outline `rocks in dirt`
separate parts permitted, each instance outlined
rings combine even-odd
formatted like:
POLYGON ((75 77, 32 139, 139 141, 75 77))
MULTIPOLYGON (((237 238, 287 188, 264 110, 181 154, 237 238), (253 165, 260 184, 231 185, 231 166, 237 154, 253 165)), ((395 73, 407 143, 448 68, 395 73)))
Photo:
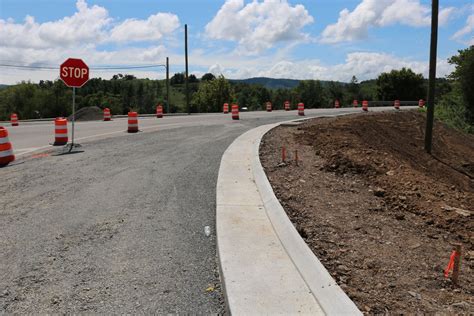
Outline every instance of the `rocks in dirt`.
POLYGON ((386 193, 386 192, 383 188, 377 187, 373 192, 374 195, 378 197, 384 197, 386 193))
POLYGON ((386 172, 386 175, 391 176, 395 175, 395 171, 394 170, 390 170, 386 172))
POLYGON ((462 217, 467 217, 471 216, 471 212, 468 210, 463 209, 455 207, 452 207, 447 205, 444 207, 442 207, 443 210, 448 211, 453 211, 459 215, 464 216, 462 217))
POLYGON ((419 300, 421 300, 421 295, 418 293, 412 291, 408 291, 409 294, 419 300))
POLYGON ((401 213, 397 213, 396 215, 395 213, 395 219, 399 220, 403 220, 405 219, 405 215, 401 213))

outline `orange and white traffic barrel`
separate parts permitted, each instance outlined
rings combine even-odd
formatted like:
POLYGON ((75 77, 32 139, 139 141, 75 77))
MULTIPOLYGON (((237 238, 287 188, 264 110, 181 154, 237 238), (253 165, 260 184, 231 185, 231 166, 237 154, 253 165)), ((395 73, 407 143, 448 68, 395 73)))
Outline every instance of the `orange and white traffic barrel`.
POLYGON ((420 99, 418 103, 419 108, 423 108, 425 104, 424 100, 422 99, 420 99))
POLYGON ((272 106, 271 102, 266 102, 266 111, 268 112, 272 112, 272 106))
POLYGON ((300 102, 297 107, 298 109, 298 114, 299 116, 303 116, 305 115, 304 112, 304 103, 300 102))
POLYGON ((239 109, 238 105, 234 104, 233 103, 231 107, 232 115, 232 119, 235 120, 239 120, 239 109))
POLYGON ((59 146, 66 145, 68 141, 68 137, 67 120, 66 118, 59 117, 57 118, 56 118, 54 122, 55 124, 55 141, 53 145, 55 146, 59 146))
POLYGON ((138 113, 136 112, 128 112, 128 133, 134 133, 138 132, 138 113))
POLYGON ((223 112, 224 114, 228 114, 229 112, 229 105, 228 103, 224 103, 223 106, 223 112))
POLYGON ((339 100, 335 100, 335 108, 340 108, 340 105, 339 100))
POLYGON ((161 104, 159 104, 156 109, 156 117, 158 118, 162 118, 163 116, 163 108, 161 104))
POLYGON ((12 113, 11 116, 11 126, 19 126, 18 117, 19 116, 15 113, 12 113))
POLYGON ((15 160, 15 157, 13 153, 13 149, 11 144, 9 141, 7 128, 0 126, 0 167, 3 167, 7 165, 15 160))
POLYGON ((106 121, 111 121, 111 113, 109 108, 104 108, 103 113, 103 120, 106 121))
POLYGON ((358 107, 358 100, 353 100, 353 107, 356 108, 358 107))
POLYGON ((368 101, 366 100, 365 99, 362 103, 362 110, 364 111, 368 111, 368 101))
POLYGON ((290 111, 290 102, 289 101, 285 101, 284 103, 284 107, 285 111, 290 111))
POLYGON ((394 108, 398 110, 399 108, 400 110, 400 100, 395 100, 394 103, 394 108))

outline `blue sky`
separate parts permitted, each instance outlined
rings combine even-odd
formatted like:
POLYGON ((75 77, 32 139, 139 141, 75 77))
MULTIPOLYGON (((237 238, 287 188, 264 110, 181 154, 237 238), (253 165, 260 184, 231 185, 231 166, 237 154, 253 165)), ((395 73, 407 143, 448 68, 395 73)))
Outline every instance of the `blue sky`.
MULTIPOLYGON (((188 24, 190 72, 200 76, 207 72, 224 75, 229 78, 245 78, 259 76, 282 78, 335 80, 348 81, 354 74, 361 80, 374 78, 382 72, 403 67, 409 67, 426 76, 428 72, 431 0, 265 0, 255 1, 233 0, 223 1, 203 0, 0 0, 0 62, 9 64, 57 66, 68 57, 82 57, 90 66, 162 64, 169 55, 172 73, 184 70, 184 24, 188 24)), ((460 50, 474 44, 474 5, 471 0, 441 0, 438 57, 438 76, 444 76, 452 70, 446 59, 460 50)), ((23 80, 55 79, 59 75, 54 71, 38 71, 1 68, 0 83, 10 84, 23 80)), ((139 77, 164 78, 163 68, 138 71, 90 72, 94 76, 108 78, 116 72, 130 73, 139 77)))

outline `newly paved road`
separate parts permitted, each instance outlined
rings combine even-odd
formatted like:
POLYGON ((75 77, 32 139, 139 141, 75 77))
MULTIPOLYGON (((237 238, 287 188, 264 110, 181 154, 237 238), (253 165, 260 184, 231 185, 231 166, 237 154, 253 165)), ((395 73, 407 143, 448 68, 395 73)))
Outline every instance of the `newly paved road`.
MULTIPOLYGON (((234 139, 248 129, 264 124, 296 118, 297 114, 293 112, 243 113, 240 121, 232 121, 229 115, 220 114, 140 120, 144 133, 124 134, 126 121, 78 123, 77 137, 91 137, 83 141, 84 152, 70 155, 40 154, 24 154, 13 164, 0 170, 0 313, 69 313, 82 312, 105 313, 219 313, 224 310, 217 268, 215 233, 215 189, 220 160, 224 151, 234 139), (204 235, 204 226, 211 226, 211 237, 204 235)), ((51 123, 9 128, 14 149, 23 153, 45 146, 53 140, 51 123)), ((307 110, 307 116, 315 116, 355 111, 351 109, 334 110, 307 110)))

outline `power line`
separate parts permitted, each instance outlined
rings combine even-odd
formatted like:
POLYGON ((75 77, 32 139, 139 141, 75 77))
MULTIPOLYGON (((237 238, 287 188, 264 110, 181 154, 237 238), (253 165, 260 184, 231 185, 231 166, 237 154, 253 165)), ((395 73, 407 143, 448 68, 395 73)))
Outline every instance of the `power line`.
MULTIPOLYGON (((113 66, 90 66, 89 69, 98 70, 113 70, 134 69, 140 69, 151 68, 162 67, 166 68, 166 65, 162 64, 155 64, 151 65, 135 65, 113 66)), ((0 64, 1 69, 2 68, 25 69, 51 70, 59 70, 59 67, 47 66, 26 65, 12 64, 0 64)))

